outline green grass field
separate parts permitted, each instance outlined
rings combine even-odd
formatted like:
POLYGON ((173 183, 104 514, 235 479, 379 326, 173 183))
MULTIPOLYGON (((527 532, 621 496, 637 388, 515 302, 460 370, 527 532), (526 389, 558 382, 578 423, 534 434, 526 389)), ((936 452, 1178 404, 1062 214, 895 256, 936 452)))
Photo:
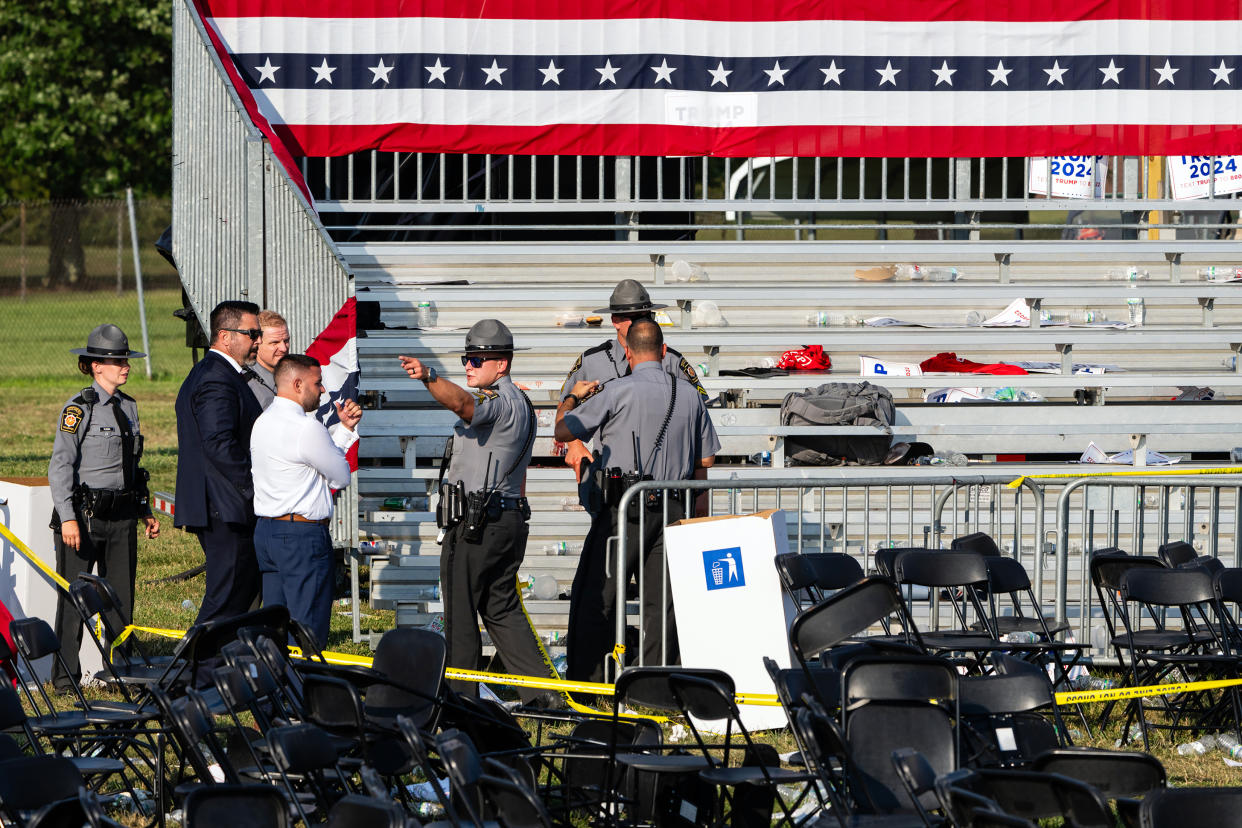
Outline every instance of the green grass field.
MULTIPOLYGON (((0 299, 0 407, 0 476, 45 476, 54 433, 62 405, 89 382, 76 370, 76 358, 69 349, 83 347, 89 330, 104 321, 116 322, 126 331, 133 349, 141 349, 138 318, 132 292, 124 297, 130 316, 119 315, 114 294, 57 293, 31 295, 24 303, 11 296, 0 299)), ((177 451, 174 403, 182 379, 191 366, 191 352, 184 344, 184 325, 171 315, 180 305, 180 291, 162 290, 146 294, 154 379, 146 380, 141 359, 135 361, 125 391, 137 400, 142 431, 145 438, 144 465, 151 474, 151 490, 174 493, 177 451)), ((143 583, 189 569, 203 560, 196 538, 172 527, 171 518, 161 516, 161 537, 152 542, 140 537, 135 619, 139 625, 184 629, 193 621, 194 613, 180 607, 187 598, 197 607, 203 592, 203 579, 152 586, 143 583)), ((352 644, 350 618, 334 615, 330 648, 343 651, 366 652, 365 645, 352 644)), ((365 610, 363 628, 381 631, 393 625, 393 612, 365 610)))

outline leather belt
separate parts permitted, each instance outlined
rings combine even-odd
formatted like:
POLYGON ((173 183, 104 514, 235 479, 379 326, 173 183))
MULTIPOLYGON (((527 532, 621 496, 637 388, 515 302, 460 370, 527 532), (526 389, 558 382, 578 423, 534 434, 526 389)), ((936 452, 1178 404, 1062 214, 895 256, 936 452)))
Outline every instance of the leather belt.
POLYGON ((528 502, 526 497, 493 497, 491 502, 497 508, 501 510, 519 510, 527 508, 528 502))
POLYGON ((315 524, 322 525, 328 525, 330 521, 329 517, 318 519, 310 519, 299 514, 292 513, 284 515, 268 518, 272 520, 315 524))

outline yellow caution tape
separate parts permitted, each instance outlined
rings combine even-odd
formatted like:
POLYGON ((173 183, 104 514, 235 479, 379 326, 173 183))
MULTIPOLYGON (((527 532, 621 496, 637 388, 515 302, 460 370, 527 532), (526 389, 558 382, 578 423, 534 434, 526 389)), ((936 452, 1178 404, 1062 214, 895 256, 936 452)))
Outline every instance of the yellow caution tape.
POLYGON ((1224 467, 1222 468, 1190 469, 1163 469, 1157 470, 1149 469, 1117 471, 1098 471, 1063 473, 1050 473, 1021 476, 1008 483, 1007 487, 1013 489, 1019 488, 1025 480, 1033 479, 1078 478, 1128 476, 1173 476, 1196 475, 1231 474, 1242 473, 1242 467, 1224 467))
MULTIPOLYGON (((568 694, 573 692, 595 695, 614 696, 614 685, 606 683, 571 681, 546 677, 501 674, 455 668, 446 668, 445 675, 447 679, 497 684, 534 689, 548 689, 568 694)), ((325 661, 332 664, 368 667, 373 665, 373 657, 329 651, 324 651, 322 655, 325 661)), ((116 649, 132 632, 143 632, 170 638, 182 638, 184 631, 134 625, 130 625, 125 628, 111 648, 116 649)), ((739 704, 774 706, 780 704, 774 694, 737 693, 734 697, 739 704)), ((579 704, 566 695, 566 701, 572 708, 580 712, 597 713, 601 711, 579 704)), ((299 647, 291 646, 288 651, 293 658, 303 659, 307 658, 299 647)), ((668 721, 664 717, 644 716, 661 721, 668 721)))
POLYGON ((1157 695, 1173 695, 1192 691, 1216 689, 1242 685, 1242 679, 1211 680, 1095 690, 1057 692, 1055 696, 1057 704, 1071 704, 1087 702, 1112 701, 1122 700, 1157 695))
POLYGON ((0 534, 13 544, 17 551, 39 570, 56 586, 63 591, 68 592, 69 588, 69 582, 52 568, 45 563, 25 544, 10 531, 7 526, 0 524, 0 534))

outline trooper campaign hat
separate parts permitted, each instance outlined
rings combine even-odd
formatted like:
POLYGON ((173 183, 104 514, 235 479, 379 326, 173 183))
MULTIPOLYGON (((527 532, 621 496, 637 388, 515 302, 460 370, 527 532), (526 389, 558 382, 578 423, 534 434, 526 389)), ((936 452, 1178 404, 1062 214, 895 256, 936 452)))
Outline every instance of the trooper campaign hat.
POLYGON ((506 352, 521 350, 530 350, 526 348, 514 348, 511 331, 500 320, 490 319, 485 319, 477 322, 470 328, 466 335, 463 353, 506 352))
POLYGON ((126 359, 146 357, 145 353, 130 350, 127 338, 122 329, 113 324, 107 323, 98 326, 89 334, 86 348, 71 349, 71 353, 90 358, 103 358, 126 359))
POLYGON ((640 283, 632 279, 625 279, 618 283, 611 295, 608 307, 594 310, 593 313, 628 314, 637 314, 665 308, 668 305, 652 303, 649 293, 640 283))

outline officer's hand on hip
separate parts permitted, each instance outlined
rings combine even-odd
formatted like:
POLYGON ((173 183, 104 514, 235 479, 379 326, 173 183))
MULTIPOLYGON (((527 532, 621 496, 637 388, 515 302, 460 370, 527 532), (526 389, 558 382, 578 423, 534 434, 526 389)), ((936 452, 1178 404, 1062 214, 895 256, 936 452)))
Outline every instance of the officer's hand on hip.
POLYGON ((411 378, 417 380, 423 380, 427 375, 427 368, 423 365, 419 359, 402 355, 398 357, 402 367, 411 378))
POLYGON ((76 520, 69 520, 62 522, 60 532, 65 547, 77 551, 80 545, 80 532, 78 524, 76 520))
POLYGON ((360 406, 356 401, 350 400, 345 400, 344 404, 338 402, 334 403, 341 423, 347 430, 352 431, 360 420, 362 415, 362 410, 360 406))
POLYGON ((576 482, 581 482, 584 471, 584 463, 589 464, 593 458, 592 452, 584 442, 576 440, 568 444, 564 461, 575 471, 576 482))
POLYGON ((599 382, 592 380, 582 380, 575 383, 570 393, 581 401, 591 396, 598 391, 600 386, 599 382))
POLYGON ((147 516, 143 518, 146 539, 156 539, 160 533, 160 525, 158 520, 152 516, 147 516))

